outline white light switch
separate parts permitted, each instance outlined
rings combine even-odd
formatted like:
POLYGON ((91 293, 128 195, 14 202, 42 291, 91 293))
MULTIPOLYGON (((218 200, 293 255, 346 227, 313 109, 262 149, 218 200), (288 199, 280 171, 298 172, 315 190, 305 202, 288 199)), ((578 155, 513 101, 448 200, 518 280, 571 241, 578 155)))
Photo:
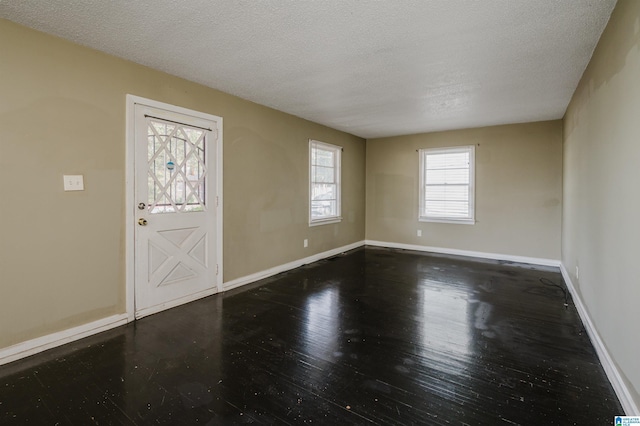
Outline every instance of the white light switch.
POLYGON ((83 175, 63 175, 64 185, 64 191, 80 191, 84 190, 83 175))

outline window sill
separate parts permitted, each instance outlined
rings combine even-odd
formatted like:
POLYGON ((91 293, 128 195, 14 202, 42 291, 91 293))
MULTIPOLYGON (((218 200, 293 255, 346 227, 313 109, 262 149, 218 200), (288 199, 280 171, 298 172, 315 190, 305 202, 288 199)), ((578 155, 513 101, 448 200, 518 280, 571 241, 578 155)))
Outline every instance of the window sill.
POLYGON ((460 219, 438 218, 427 218, 421 217, 420 219, 419 217, 419 222, 430 222, 439 223, 456 224, 473 225, 476 223, 475 219, 460 219))
POLYGON ((313 220, 309 224, 310 227, 328 224, 338 223, 342 221, 342 217, 334 217, 330 218, 313 220))

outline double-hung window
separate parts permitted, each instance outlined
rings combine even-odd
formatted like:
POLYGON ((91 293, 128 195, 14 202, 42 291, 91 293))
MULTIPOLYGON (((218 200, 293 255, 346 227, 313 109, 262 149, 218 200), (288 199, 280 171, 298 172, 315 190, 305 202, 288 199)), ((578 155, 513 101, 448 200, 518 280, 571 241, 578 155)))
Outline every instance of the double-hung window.
POLYGON ((310 193, 310 201, 309 222, 311 226, 329 223, 339 222, 341 218, 341 147, 313 140, 309 140, 309 147, 310 193))
POLYGON ((419 150, 420 162, 420 192, 419 221, 474 224, 475 220, 474 208, 475 146, 463 146, 448 148, 424 149, 419 150))

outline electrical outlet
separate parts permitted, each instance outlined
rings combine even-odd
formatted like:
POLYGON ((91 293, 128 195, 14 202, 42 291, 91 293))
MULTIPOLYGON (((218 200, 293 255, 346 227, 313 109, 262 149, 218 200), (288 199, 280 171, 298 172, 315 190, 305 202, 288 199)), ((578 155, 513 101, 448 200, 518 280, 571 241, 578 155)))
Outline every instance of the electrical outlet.
POLYGON ((308 239, 304 239, 303 242, 303 247, 306 248, 308 247, 308 239))
POLYGON ((83 175, 63 175, 64 191, 83 191, 84 189, 83 179, 83 175))
POLYGON ((576 265, 575 269, 575 273, 576 279, 579 279, 579 267, 576 265))
POLYGON ((418 229, 417 232, 417 236, 420 237, 422 236, 422 230, 418 229))

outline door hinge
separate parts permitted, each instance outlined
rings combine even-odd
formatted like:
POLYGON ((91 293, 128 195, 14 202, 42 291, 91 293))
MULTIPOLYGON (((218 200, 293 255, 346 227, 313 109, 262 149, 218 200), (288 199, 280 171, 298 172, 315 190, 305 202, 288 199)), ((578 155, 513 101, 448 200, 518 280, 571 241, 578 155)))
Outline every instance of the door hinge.
POLYGON ((216 196, 216 207, 219 207, 219 196, 216 196))
POLYGON ((216 264, 216 275, 220 274, 219 273, 219 264, 216 264))

